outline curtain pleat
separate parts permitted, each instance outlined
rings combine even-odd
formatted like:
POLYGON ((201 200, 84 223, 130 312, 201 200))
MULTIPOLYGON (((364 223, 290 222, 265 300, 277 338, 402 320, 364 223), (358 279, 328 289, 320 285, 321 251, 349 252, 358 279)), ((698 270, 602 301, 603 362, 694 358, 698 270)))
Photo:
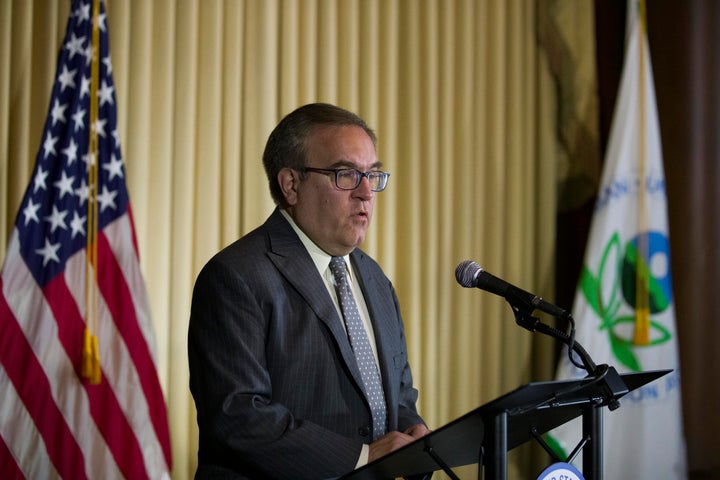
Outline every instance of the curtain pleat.
MULTIPOLYGON (((552 297, 556 194, 555 104, 553 87, 536 35, 536 1, 441 0, 106 0, 118 110, 118 125, 144 274, 150 295, 158 344, 160 375, 167 401, 175 464, 172 478, 192 478, 196 464, 197 436, 194 405, 188 389, 187 326, 194 277, 212 254, 262 223, 273 208, 261 160, 266 138, 280 118, 301 104, 316 101, 332 102, 361 114, 378 133, 378 156, 391 176, 387 190, 378 195, 373 223, 363 248, 379 260, 396 287, 403 308, 410 358, 420 395, 420 410, 434 429, 476 407, 531 380, 550 380, 553 348, 538 346, 530 333, 518 327, 506 302, 490 294, 461 288, 454 279, 455 266, 465 259, 475 260, 492 273, 547 297, 552 297), (534 379, 539 370, 548 376, 534 379)), ((59 49, 68 15, 69 2, 2 0, 0 8, 0 253, 4 257, 8 238, 38 150, 59 49)), ((528 478, 525 458, 515 459, 510 473, 528 478)))

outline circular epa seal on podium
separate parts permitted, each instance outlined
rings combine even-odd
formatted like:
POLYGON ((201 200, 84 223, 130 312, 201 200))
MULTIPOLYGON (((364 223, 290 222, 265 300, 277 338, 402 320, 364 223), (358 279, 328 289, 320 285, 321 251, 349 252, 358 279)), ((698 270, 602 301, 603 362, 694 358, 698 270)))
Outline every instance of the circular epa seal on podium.
POLYGON ((538 480, 585 480, 583 476, 575 467, 568 463, 559 462, 552 465, 547 468, 538 476, 538 480))

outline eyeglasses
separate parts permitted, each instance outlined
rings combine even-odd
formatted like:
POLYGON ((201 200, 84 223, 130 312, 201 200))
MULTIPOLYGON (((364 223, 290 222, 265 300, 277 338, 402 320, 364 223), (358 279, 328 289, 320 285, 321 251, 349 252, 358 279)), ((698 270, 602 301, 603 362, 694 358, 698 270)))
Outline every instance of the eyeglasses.
POLYGON ((363 177, 367 178, 369 182, 371 190, 375 192, 383 191, 386 187, 388 179, 390 174, 386 172, 373 170, 374 171, 362 172, 353 168, 345 168, 327 169, 306 167, 302 170, 306 172, 329 173, 334 173, 335 177, 335 183, 338 189, 345 190, 354 190, 359 186, 363 177))

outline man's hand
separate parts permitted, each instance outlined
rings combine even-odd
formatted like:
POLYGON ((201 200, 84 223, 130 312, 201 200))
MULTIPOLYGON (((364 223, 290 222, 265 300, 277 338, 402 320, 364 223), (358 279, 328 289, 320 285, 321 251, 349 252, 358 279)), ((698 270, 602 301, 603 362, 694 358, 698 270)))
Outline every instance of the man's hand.
POLYGON ((405 434, 409 435, 415 439, 417 439, 425 436, 431 432, 426 425, 422 424, 417 424, 405 430, 405 434))
POLYGON ((417 424, 405 430, 405 432, 392 431, 381 437, 369 445, 369 457, 368 461, 371 462, 400 448, 432 432, 423 424, 417 424))

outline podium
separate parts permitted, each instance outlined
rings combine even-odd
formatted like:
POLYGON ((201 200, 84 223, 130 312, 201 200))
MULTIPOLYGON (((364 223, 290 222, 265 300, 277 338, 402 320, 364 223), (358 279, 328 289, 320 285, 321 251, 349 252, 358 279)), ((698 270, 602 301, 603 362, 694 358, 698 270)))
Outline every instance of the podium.
POLYGON ((604 366, 604 370, 599 374, 581 379, 529 383, 483 405, 410 444, 342 477, 346 480, 366 480, 391 479, 442 470, 452 478, 457 478, 451 468, 478 463, 479 472, 489 480, 503 480, 507 478, 507 451, 535 438, 548 450, 547 445, 541 440, 541 435, 577 417, 583 417, 583 433, 575 452, 583 450, 583 474, 587 480, 602 480, 602 414, 605 407, 617 408, 619 399, 628 393, 667 374, 672 370, 659 370, 619 375, 614 368, 604 366))

